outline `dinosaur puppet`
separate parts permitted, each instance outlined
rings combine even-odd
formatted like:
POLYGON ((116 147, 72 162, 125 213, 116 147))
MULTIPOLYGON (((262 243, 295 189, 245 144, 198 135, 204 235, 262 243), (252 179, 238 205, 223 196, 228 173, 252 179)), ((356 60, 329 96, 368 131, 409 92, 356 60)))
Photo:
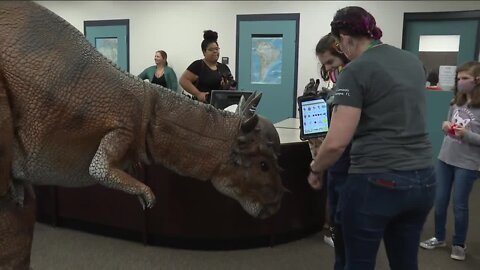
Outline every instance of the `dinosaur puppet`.
MULTIPOLYGON (((150 188, 128 174, 125 169, 139 162, 146 164, 160 164, 180 174, 203 180, 210 180, 216 189, 239 202, 244 209, 254 217, 265 218, 275 213, 279 208, 284 189, 281 183, 277 158, 279 147, 278 135, 271 122, 255 114, 255 109, 262 95, 255 94, 239 107, 238 113, 225 112, 139 79, 120 70, 94 49, 81 33, 62 18, 36 3, 23 1, 7 2, 1 1, 0 9, 0 200, 11 198, 21 204, 23 200, 23 184, 77 187, 98 184, 138 196, 144 207, 152 207, 156 199, 150 188)), ((0 204, 0 214, 7 209, 0 204)))

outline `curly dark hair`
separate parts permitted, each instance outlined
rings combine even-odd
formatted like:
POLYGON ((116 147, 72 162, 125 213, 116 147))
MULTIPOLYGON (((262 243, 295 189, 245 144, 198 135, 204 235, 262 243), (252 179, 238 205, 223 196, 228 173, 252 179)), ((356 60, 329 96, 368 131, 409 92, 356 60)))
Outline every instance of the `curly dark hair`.
POLYGON ((341 9, 337 11, 331 23, 331 33, 337 38, 339 38, 340 34, 344 34, 349 35, 353 37, 366 37, 378 40, 382 37, 383 34, 380 28, 377 28, 375 18, 371 14, 362 8, 357 6, 350 6, 341 9))
POLYGON ((203 36, 204 40, 202 41, 201 46, 202 52, 205 52, 209 44, 210 45, 212 43, 216 43, 218 47, 217 39, 218 41, 218 33, 214 31, 210 30, 205 30, 203 36))

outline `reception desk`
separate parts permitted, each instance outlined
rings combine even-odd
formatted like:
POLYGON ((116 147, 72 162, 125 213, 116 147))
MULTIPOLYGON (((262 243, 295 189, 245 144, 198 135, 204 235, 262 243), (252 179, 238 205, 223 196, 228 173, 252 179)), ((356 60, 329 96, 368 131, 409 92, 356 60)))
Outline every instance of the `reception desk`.
POLYGON ((299 140, 298 119, 288 119, 275 125, 281 137, 281 153, 278 164, 283 168, 282 179, 285 187, 292 192, 285 194, 279 212, 266 220, 254 219, 243 210, 238 202, 221 194, 209 183, 181 176, 160 165, 148 166, 137 170, 136 176, 151 188, 158 200, 152 209, 142 210, 140 203, 136 197, 98 185, 85 188, 66 188, 47 186, 36 187, 38 220, 58 226, 72 228, 115 237, 141 241, 147 244, 184 248, 203 249, 234 249, 273 245, 298 239, 322 229, 325 215, 325 191, 312 191, 307 182, 308 167, 311 160, 308 144, 299 140))

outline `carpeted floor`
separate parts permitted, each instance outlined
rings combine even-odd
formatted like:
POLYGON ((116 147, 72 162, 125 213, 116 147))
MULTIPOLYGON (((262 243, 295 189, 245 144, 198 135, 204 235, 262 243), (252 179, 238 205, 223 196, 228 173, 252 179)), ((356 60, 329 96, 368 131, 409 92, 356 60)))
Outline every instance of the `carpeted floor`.
MULTIPOLYGON (((141 243, 100 236, 68 229, 52 227, 38 222, 36 226, 32 254, 32 266, 34 270, 55 270, 59 269, 78 270, 84 269, 107 270, 135 269, 196 270, 211 270, 222 269, 235 270, 240 269, 251 270, 255 269, 269 270, 333 269, 333 249, 324 243, 322 234, 318 234, 296 241, 270 248, 263 248, 234 251, 202 251, 184 250, 150 246, 145 246, 141 243)), ((478 214, 480 210, 480 185, 477 182, 471 195, 470 208, 470 227, 467 245, 467 260, 463 262, 455 261, 449 258, 450 252, 449 247, 429 251, 421 250, 419 256, 421 270, 480 270, 480 218, 478 214)), ((377 261, 377 270, 389 269, 388 264, 383 247, 381 247, 377 261)), ((423 239, 431 237, 433 233, 433 219, 431 213, 424 229, 423 239)), ((448 234, 451 238, 452 226, 452 215, 449 211, 448 234)))

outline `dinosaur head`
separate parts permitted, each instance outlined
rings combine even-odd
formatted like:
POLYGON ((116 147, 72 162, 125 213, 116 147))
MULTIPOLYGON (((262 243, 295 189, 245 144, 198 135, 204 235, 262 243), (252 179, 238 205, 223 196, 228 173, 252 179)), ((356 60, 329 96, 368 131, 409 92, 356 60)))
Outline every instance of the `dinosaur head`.
POLYGON ((239 134, 232 148, 231 158, 226 163, 222 165, 219 171, 211 180, 215 188, 222 193, 238 201, 244 209, 251 215, 255 217, 264 219, 274 214, 279 210, 282 197, 285 189, 282 185, 279 167, 277 161, 280 146, 280 142, 278 134, 272 123, 266 119, 255 114, 255 109, 262 95, 255 93, 246 101, 242 99, 236 112, 241 114, 243 118, 239 134))

